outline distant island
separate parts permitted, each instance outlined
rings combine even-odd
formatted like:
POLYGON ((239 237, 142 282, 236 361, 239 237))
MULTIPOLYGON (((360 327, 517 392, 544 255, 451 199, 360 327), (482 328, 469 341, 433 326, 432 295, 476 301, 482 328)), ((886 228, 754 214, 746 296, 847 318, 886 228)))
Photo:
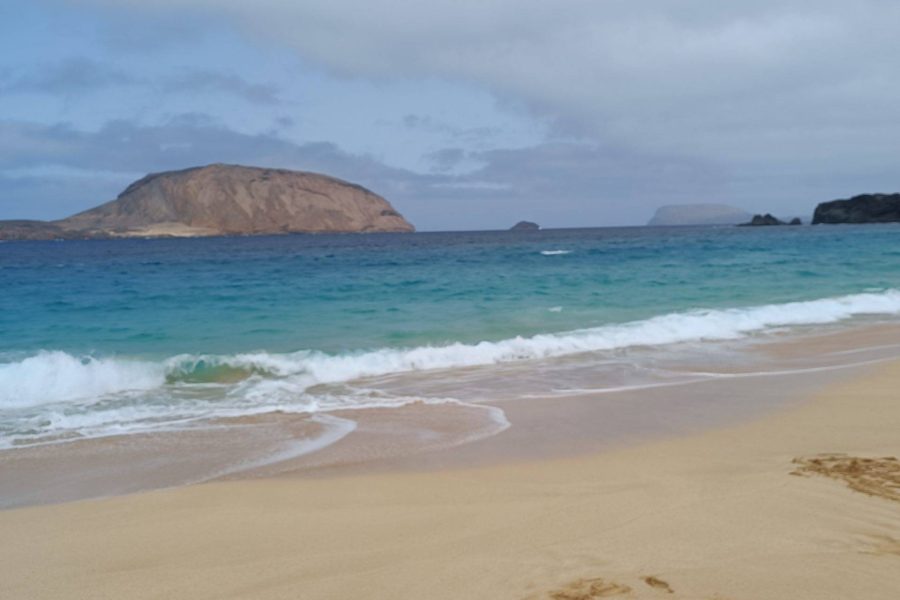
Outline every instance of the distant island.
POLYGON ((676 226, 699 225, 734 225, 748 221, 751 217, 750 213, 735 207, 723 204, 686 204, 684 205, 667 205, 659 208, 647 224, 649 226, 676 226))
POLYGON ((0 239, 82 239, 116 237, 193 237, 227 235, 259 235, 293 233, 384 232, 412 232, 415 228, 382 197, 361 186, 321 174, 235 165, 215 164, 195 168, 151 174, 129 185, 115 200, 59 221, 0 221, 0 239))
POLYGON ((510 228, 510 231, 538 231, 541 227, 536 223, 528 221, 520 221, 510 228))
POLYGON ((900 222, 900 193, 892 194, 868 194, 858 195, 851 198, 820 203, 815 210, 812 224, 837 224, 846 223, 850 224, 900 222))
POLYGON ((787 222, 786 222, 775 217, 769 213, 764 214, 756 214, 749 222, 738 224, 743 227, 750 226, 754 227, 759 226, 781 226, 786 225, 797 226, 802 225, 801 219, 796 217, 787 222))

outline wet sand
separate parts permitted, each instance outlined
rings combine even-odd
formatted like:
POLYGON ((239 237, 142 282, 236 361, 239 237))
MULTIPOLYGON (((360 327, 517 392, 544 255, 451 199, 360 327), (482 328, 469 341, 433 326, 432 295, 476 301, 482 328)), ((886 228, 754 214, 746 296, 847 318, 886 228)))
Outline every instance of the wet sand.
MULTIPOLYGON (((600 597, 813 600, 855 598, 895 600, 900 589, 900 508, 896 457, 900 456, 900 361, 858 368, 851 382, 820 381, 821 390, 764 414, 744 415, 744 422, 690 434, 676 427, 665 439, 603 450, 584 441, 553 458, 542 458, 550 442, 534 442, 538 449, 522 448, 517 459, 466 465, 466 452, 510 437, 525 414, 509 412, 513 425, 506 433, 431 456, 463 456, 445 463, 436 459, 378 472, 338 471, 316 478, 289 475, 212 483, 121 497, 0 511, 0 582, 4 597, 23 598, 516 598, 587 599, 600 597)), ((505 439, 508 447, 529 444, 529 436, 505 439)), ((768 388, 757 384, 756 394, 764 397, 768 388)), ((534 418, 531 432, 541 431, 534 418)))

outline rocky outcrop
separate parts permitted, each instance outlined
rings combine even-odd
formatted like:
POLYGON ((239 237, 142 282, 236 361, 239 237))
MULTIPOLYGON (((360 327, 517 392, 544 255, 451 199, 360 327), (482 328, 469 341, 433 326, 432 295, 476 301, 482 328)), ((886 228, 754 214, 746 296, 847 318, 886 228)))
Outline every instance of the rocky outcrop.
POLYGON ((750 222, 740 224, 740 226, 773 226, 786 225, 786 222, 780 220, 768 213, 762 215, 758 214, 753 216, 750 222))
POLYGON ((900 222, 900 194, 865 194, 846 199, 820 203, 815 210, 812 224, 871 223, 900 222))
POLYGON ((536 223, 528 221, 520 221, 510 228, 510 231, 538 231, 541 227, 536 223))
POLYGON ((793 226, 797 226, 802 225, 802 221, 799 217, 795 217, 789 221, 788 225, 793 226))
POLYGON ((407 232, 415 230, 385 199, 360 186, 324 175, 286 170, 216 164, 203 167, 148 175, 127 187, 115 200, 65 219, 53 222, 27 221, 0 222, 0 239, 65 239, 102 237, 248 235, 294 233, 369 232, 407 232))
POLYGON ((699 225, 733 225, 745 222, 752 217, 749 213, 738 208, 722 204, 687 204, 685 205, 669 205, 660 207, 646 225, 651 226, 676 226, 699 225))

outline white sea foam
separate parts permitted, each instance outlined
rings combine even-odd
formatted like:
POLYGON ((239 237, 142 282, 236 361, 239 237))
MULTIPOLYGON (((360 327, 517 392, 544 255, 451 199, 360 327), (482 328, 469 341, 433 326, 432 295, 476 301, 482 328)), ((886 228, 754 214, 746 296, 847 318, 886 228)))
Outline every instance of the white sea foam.
POLYGON ((0 409, 24 407, 44 403, 94 398, 117 392, 132 390, 147 390, 161 386, 165 381, 165 366, 161 364, 119 359, 103 359, 91 357, 76 357, 61 351, 44 351, 18 362, 0 364, 0 409))
POLYGON ((339 441, 354 431, 358 427, 354 421, 329 415, 316 415, 313 420, 324 427, 324 432, 317 437, 290 441, 276 452, 258 459, 241 462, 211 474, 196 482, 206 481, 274 464, 316 452, 339 441))
POLYGON ((541 251, 541 254, 545 256, 562 255, 570 254, 572 251, 568 250, 564 250, 558 249, 560 250, 547 250, 541 251))
POLYGON ((566 332, 468 344, 458 343, 410 348, 388 348, 336 355, 312 351, 278 354, 262 352, 231 355, 182 355, 160 362, 75 357, 62 352, 43 352, 18 362, 0 364, 0 411, 62 402, 91 400, 123 392, 192 386, 191 379, 199 370, 224 367, 246 372, 247 376, 241 383, 228 385, 227 400, 244 408, 280 404, 313 412, 358 403, 368 404, 377 398, 332 397, 310 394, 300 400, 299 396, 317 385, 350 381, 361 378, 414 371, 482 366, 517 361, 549 358, 588 352, 706 340, 729 340, 776 328, 837 322, 861 315, 900 315, 900 290, 889 290, 816 300, 742 308, 694 311, 668 314, 639 321, 566 332))
POLYGON ((869 293, 809 301, 720 310, 701 310, 663 315, 640 321, 558 333, 512 338, 494 342, 486 341, 475 344, 456 343, 442 346, 426 346, 402 349, 386 349, 337 355, 308 351, 276 355, 264 353, 229 356, 179 357, 170 362, 170 369, 189 369, 196 361, 264 372, 285 378, 293 384, 309 387, 319 384, 341 382, 365 377, 413 371, 480 366, 516 361, 557 357, 573 354, 638 346, 653 346, 692 341, 737 339, 756 332, 782 327, 833 323, 861 315, 900 315, 900 291, 889 290, 881 293, 869 293))

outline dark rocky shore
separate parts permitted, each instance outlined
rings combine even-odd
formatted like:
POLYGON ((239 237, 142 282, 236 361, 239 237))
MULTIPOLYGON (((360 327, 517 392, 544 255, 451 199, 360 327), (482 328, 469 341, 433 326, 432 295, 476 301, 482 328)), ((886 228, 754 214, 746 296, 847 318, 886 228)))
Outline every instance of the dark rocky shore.
POLYGON ((900 193, 892 194, 866 194, 855 196, 851 198, 821 203, 816 208, 813 219, 813 224, 872 223, 900 222, 900 193))

